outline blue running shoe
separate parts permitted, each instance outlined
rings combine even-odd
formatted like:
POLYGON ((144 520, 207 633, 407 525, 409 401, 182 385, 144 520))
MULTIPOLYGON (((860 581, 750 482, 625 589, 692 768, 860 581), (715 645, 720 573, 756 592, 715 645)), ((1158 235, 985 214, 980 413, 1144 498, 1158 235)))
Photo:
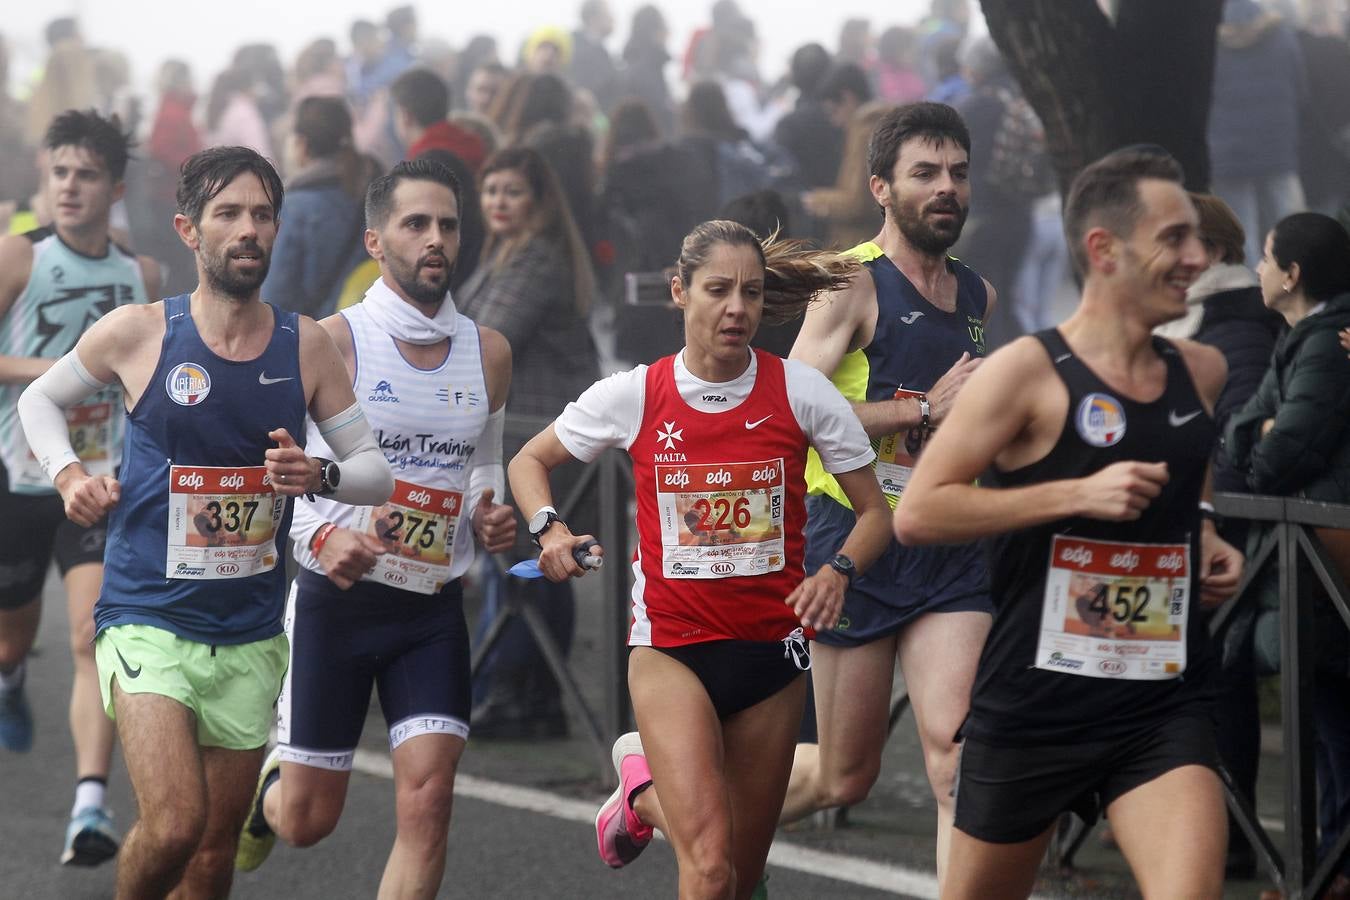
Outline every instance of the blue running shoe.
POLYGON ((113 857, 118 851, 120 840, 112 825, 111 815, 104 809, 96 807, 88 807, 79 811, 71 820, 67 829, 65 847, 60 859, 61 865, 86 866, 95 866, 113 857))
POLYGON ((24 753, 31 749, 33 740, 33 721, 32 714, 22 682, 16 688, 0 691, 0 746, 13 752, 24 753))

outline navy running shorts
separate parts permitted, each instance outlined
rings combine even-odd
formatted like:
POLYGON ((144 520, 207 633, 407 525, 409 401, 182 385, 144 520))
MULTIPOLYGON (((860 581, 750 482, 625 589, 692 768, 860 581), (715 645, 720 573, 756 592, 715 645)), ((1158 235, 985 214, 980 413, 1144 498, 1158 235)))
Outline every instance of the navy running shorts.
MULTIPOLYGON (((932 612, 993 612, 984 550, 979 543, 907 547, 892 539, 876 562, 865 572, 855 577, 847 592, 839 624, 831 631, 817 633, 815 640, 825 645, 845 647, 860 646, 896 633, 921 614, 932 612)), ((856 521, 854 512, 826 495, 813 495, 807 498, 805 572, 811 575, 838 553, 856 521)))
POLYGON ((360 582, 345 592, 324 576, 302 568, 292 587, 286 611, 286 632, 290 640, 290 664, 278 703, 278 731, 282 760, 335 770, 349 770, 367 716, 372 686, 378 689, 392 750, 410 738, 423 734, 448 734, 467 739, 471 701, 469 637, 463 611, 461 584, 454 580, 435 595, 422 595, 371 582, 360 582))
POLYGON ((78 565, 103 562, 107 527, 106 518, 91 528, 80 527, 66 517, 62 498, 56 494, 18 494, 7 491, 0 493, 0 609, 15 609, 39 599, 50 563, 54 558, 62 576, 78 565))
POLYGON ((1026 842, 1046 832, 1063 812, 1073 811, 1090 826, 1118 797, 1181 766, 1200 765, 1217 770, 1219 760, 1212 719, 1198 711, 1165 719, 1124 739, 1029 746, 993 746, 968 736, 963 742, 955 787, 955 827, 978 840, 1002 844, 1026 842))

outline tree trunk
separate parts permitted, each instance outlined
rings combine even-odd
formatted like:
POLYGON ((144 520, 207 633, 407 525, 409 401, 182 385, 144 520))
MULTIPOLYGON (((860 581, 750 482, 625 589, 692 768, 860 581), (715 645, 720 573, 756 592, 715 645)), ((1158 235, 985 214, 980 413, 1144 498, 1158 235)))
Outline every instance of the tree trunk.
POLYGON ((1157 143, 1181 161, 1189 190, 1205 190, 1209 180, 1207 124, 1212 84, 1216 33, 1224 0, 1119 0, 1117 20, 1113 23, 1094 0, 981 0, 991 36, 1044 125, 1051 159, 1064 189, 1082 167, 1113 150, 1132 143, 1157 143))

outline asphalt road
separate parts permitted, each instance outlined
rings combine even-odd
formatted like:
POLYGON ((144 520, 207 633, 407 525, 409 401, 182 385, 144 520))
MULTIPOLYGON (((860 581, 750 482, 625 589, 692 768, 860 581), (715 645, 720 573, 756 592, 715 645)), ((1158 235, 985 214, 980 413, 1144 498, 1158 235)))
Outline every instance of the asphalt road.
MULTIPOLYGON (((578 898, 669 897, 675 895, 676 873, 672 851, 660 840, 630 867, 612 872, 597 858, 592 818, 608 791, 595 768, 596 751, 587 740, 575 738, 544 742, 491 742, 470 739, 457 792, 445 879, 439 896, 465 898, 578 898)), ((932 874, 934 805, 926 783, 911 719, 905 718, 888 744, 881 778, 868 800, 849 812, 847 827, 820 827, 818 823, 781 831, 770 856, 769 891, 772 900, 853 900, 937 896, 932 874)), ((58 863, 73 790, 73 754, 66 723, 66 706, 71 676, 64 601, 56 577, 50 579, 37 652, 30 665, 28 687, 38 723, 34 750, 23 756, 0 751, 0 900, 90 900, 113 897, 113 864, 93 869, 62 868, 58 863)), ((307 851, 280 847, 258 872, 238 876, 233 895, 240 898, 373 898, 393 835, 393 797, 384 727, 377 708, 371 711, 341 824, 331 837, 307 851)), ((1047 874, 1039 888, 1040 897, 1136 897, 1120 857, 1091 839, 1080 854, 1080 870, 1070 875, 1047 874)), ((597 654, 594 620, 602 605, 580 597, 574 666, 597 654)), ((108 798, 121 831, 135 819, 135 803, 121 762, 115 762, 108 798)), ((1229 898, 1255 898, 1260 883, 1233 884, 1229 898)), ((601 689, 594 679, 581 677, 583 691, 597 702, 601 689)))

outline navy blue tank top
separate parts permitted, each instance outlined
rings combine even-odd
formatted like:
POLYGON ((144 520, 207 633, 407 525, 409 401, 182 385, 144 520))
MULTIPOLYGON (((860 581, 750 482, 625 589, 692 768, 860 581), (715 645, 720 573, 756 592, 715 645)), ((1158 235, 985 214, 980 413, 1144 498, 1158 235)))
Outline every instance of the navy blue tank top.
POLYGON ((291 517, 291 501, 273 493, 263 467, 269 431, 284 426, 302 447, 305 439, 306 404, 299 363, 298 315, 270 306, 275 324, 266 350, 255 359, 241 362, 222 359, 206 346, 193 323, 187 294, 165 300, 166 330, 157 367, 136 407, 128 413, 121 474, 122 498, 110 515, 103 589, 95 610, 96 630, 131 623, 153 625, 202 644, 243 644, 281 633, 285 586, 284 546, 291 517))
MULTIPOLYGON (((875 332, 868 346, 845 354, 831 380, 850 403, 873 402, 892 399, 898 389, 927 393, 965 351, 976 357, 985 356, 984 321, 989 300, 982 276, 950 256, 946 264, 958 282, 955 309, 951 313, 932 305, 875 242, 866 242, 847 252, 864 263, 874 282, 877 306, 875 332)), ((888 484, 882 468, 889 463, 914 464, 903 453, 903 441, 878 437, 871 442, 878 455, 878 478, 892 508, 900 493, 888 484)), ((806 474, 808 489, 813 494, 826 494, 847 507, 850 503, 837 482, 823 467, 814 451, 810 451, 806 474)))

